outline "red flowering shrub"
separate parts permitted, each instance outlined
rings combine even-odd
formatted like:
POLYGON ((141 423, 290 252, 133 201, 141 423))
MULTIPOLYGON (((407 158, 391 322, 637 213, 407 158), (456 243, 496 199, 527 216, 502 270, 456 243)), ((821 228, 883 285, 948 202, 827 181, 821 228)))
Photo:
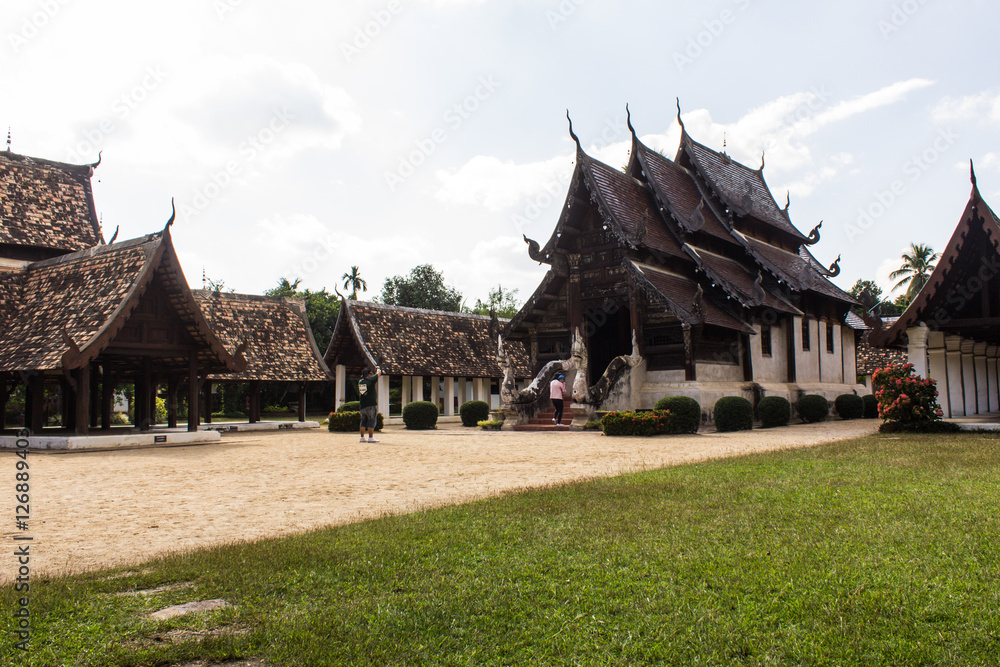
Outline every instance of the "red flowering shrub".
POLYGON ((646 436, 673 433, 677 432, 675 416, 668 411, 633 412, 629 411, 614 411, 606 414, 601 420, 602 429, 605 435, 639 435, 646 436))
POLYGON ((943 413, 937 402, 938 391, 935 389, 936 381, 932 379, 924 379, 913 372, 913 364, 908 363, 901 365, 894 364, 873 373, 872 380, 878 402, 878 415, 885 422, 897 422, 905 424, 918 424, 940 420, 943 413))

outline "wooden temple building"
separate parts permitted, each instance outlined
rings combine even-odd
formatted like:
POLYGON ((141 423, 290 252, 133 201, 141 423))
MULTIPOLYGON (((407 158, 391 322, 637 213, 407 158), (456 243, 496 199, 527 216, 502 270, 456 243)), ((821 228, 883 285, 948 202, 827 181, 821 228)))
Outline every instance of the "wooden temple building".
POLYGON ((782 395, 794 402, 801 393, 821 393, 831 398, 856 389, 855 330, 845 321, 854 299, 829 281, 840 272, 836 261, 828 270, 811 253, 819 238, 819 225, 806 236, 790 220, 788 204, 778 207, 763 177, 763 167, 752 169, 698 142, 688 134, 678 111, 682 139, 673 160, 642 144, 629 120, 632 142, 629 162, 623 172, 586 155, 570 124, 570 133, 577 146, 575 169, 562 212, 549 239, 543 245, 526 238, 531 258, 550 267, 540 285, 504 330, 504 340, 523 344, 533 374, 552 360, 569 358, 575 331, 586 346, 587 385, 595 385, 613 358, 638 352, 642 362, 630 370, 615 400, 604 403, 604 408, 651 408, 662 396, 682 394, 696 398, 706 410, 722 395, 743 395, 755 402, 763 395, 782 395))
POLYGON ((134 422, 141 431, 154 426, 156 387, 166 385, 169 426, 177 425, 179 391, 184 387, 188 405, 188 431, 196 431, 201 420, 199 395, 204 385, 220 379, 310 381, 329 378, 298 305, 269 304, 272 313, 259 322, 222 304, 239 300, 232 294, 220 299, 197 295, 188 287, 171 240, 172 217, 162 231, 133 240, 105 243, 97 218, 90 181, 96 165, 71 165, 14 154, 0 151, 0 414, 4 413, 9 396, 18 385, 26 386, 24 427, 39 435, 44 427, 46 388, 56 389, 62 400, 61 428, 82 436, 96 428, 109 430, 116 388, 123 383, 135 385, 134 422))
MULTIPOLYGON (((325 358, 328 365, 335 370, 337 407, 345 402, 347 382, 355 384, 366 366, 377 366, 383 371, 378 389, 379 411, 390 416, 390 386, 399 383, 402 406, 412 401, 426 400, 437 404, 445 417, 455 415, 459 406, 467 400, 483 400, 499 408, 499 383, 503 375, 496 363, 496 331, 491 331, 491 318, 478 315, 419 309, 344 299, 325 358)), ((519 343, 510 348, 516 377, 522 381, 529 376, 526 351, 519 343)), ((499 319, 499 327, 508 321, 499 319)))
POLYGON ((946 417, 966 417, 1000 410, 1000 220, 981 196, 974 171, 970 167, 972 191, 959 221, 931 276, 903 314, 889 327, 873 331, 869 338, 873 345, 903 351, 917 374, 937 380, 938 401, 946 417))

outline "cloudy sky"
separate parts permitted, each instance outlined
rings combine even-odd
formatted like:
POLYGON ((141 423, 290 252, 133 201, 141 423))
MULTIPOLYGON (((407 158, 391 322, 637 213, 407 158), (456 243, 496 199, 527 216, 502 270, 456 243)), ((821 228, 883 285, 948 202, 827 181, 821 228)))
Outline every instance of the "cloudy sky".
POLYGON ((780 204, 790 192, 792 219, 805 233, 823 219, 823 238, 813 252, 826 263, 843 254, 840 286, 875 277, 888 290, 887 275, 911 240, 943 249, 968 198, 968 159, 975 160, 981 191, 996 209, 1000 200, 1000 84, 995 33, 1000 6, 985 0, 845 0, 833 2, 614 0, 396 0, 319 2, 312 0, 174 0, 168 4, 127 0, 5 0, 0 18, 0 125, 11 128, 13 152, 81 164, 104 157, 94 179, 96 203, 107 238, 120 226, 119 240, 162 229, 175 197, 179 211, 173 234, 190 284, 200 288, 203 272, 240 292, 260 293, 285 277, 331 291, 351 265, 358 265, 374 298, 386 278, 431 262, 471 305, 498 283, 527 299, 545 271, 528 259, 521 233, 545 242, 557 220, 573 165, 565 109, 589 153, 619 168, 628 160, 627 102, 641 140, 673 156, 679 136, 675 98, 679 98, 692 137, 756 168, 765 152, 765 177, 780 204))

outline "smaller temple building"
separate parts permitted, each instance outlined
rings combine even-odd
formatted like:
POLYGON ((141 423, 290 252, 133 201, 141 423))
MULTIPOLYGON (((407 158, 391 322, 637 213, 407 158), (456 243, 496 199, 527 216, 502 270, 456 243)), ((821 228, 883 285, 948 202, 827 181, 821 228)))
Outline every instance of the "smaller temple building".
MULTIPOLYGON (((390 390, 399 387, 402 406, 412 401, 426 400, 438 404, 441 415, 454 416, 459 406, 467 400, 483 400, 499 408, 499 381, 504 377, 496 362, 497 351, 496 336, 507 321, 471 314, 418 309, 344 299, 325 358, 328 365, 336 371, 336 406, 342 405, 348 398, 348 382, 355 386, 365 367, 378 367, 383 371, 378 390, 379 412, 390 416, 390 390)), ((518 343, 510 347, 516 379, 522 380, 529 376, 528 359, 524 348, 518 343)))
POLYGON ((958 224, 927 282, 898 320, 889 327, 871 332, 871 345, 905 352, 916 373, 936 380, 939 403, 946 418, 969 416, 1000 410, 1000 221, 981 196, 974 171, 970 167, 972 191, 958 224))

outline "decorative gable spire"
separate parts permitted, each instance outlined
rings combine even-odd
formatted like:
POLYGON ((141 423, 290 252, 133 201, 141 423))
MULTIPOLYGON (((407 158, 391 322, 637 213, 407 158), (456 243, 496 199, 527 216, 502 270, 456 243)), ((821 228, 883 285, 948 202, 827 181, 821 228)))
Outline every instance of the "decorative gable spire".
POLYGON ((569 132, 571 137, 576 144, 578 151, 582 152, 582 148, 580 140, 578 136, 574 133, 572 121, 569 111, 567 108, 566 112, 566 116, 569 124, 569 132))
MULTIPOLYGON (((974 160, 970 159, 970 176, 971 182, 974 187, 977 187, 977 179, 975 174, 973 161, 974 160)), ((8 151, 9 149, 9 138, 8 140, 8 151)))

